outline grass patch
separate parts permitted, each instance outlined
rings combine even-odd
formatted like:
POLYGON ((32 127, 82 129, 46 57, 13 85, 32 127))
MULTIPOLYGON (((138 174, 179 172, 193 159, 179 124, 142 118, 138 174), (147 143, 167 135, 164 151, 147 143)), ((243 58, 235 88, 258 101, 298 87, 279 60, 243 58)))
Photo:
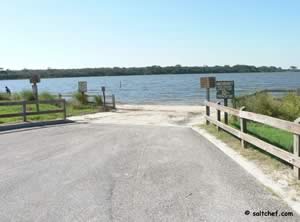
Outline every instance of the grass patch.
POLYGON ((102 107, 101 107, 94 105, 86 105, 78 107, 72 105, 68 105, 67 108, 67 116, 76 116, 81 115, 94 113, 101 112, 103 111, 102 107))
POLYGON ((204 129, 208 132, 213 135, 218 139, 221 140, 244 157, 247 159, 255 162, 270 173, 271 171, 281 169, 289 169, 292 167, 291 166, 281 161, 277 161, 279 159, 269 154, 262 150, 251 145, 248 145, 248 148, 245 149, 241 147, 240 140, 225 131, 221 130, 222 131, 217 131, 216 126, 215 126, 211 124, 209 125, 201 125, 200 128, 204 129))
MULTIPOLYGON (((293 93, 288 94, 280 98, 276 98, 269 94, 265 92, 259 92, 254 94, 245 96, 237 97, 233 100, 233 106, 237 108, 244 106, 246 110, 252 112, 290 121, 294 121, 296 119, 300 116, 300 97, 293 93)), ((262 140, 278 147, 284 150, 293 153, 293 134, 283 130, 259 123, 251 121, 247 121, 247 133, 248 133, 262 140)), ((229 124, 235 128, 240 129, 240 124, 237 118, 231 117, 229 124)))
MULTIPOLYGON (((293 151, 293 134, 283 130, 272 127, 262 124, 248 121, 247 124, 247 133, 256 137, 262 140, 278 147, 292 153, 293 151)), ((229 124, 233 127, 237 129, 240 129, 240 123, 237 121, 233 119, 229 120, 229 124)))
MULTIPOLYGON (((31 116, 27 116, 27 120, 30 121, 45 120, 49 120, 58 119, 62 117, 62 113, 58 113, 56 114, 39 115, 31 116)), ((0 114, 23 113, 22 112, 22 107, 21 105, 18 105, 14 106, 1 106, 0 109, 0 114)), ((12 117, 10 118, 1 118, 0 120, 0 124, 18 122, 22 122, 24 118, 20 117, 12 117)), ((59 107, 54 105, 46 104, 40 104, 39 109, 40 107, 40 111, 44 111, 51 110, 59 109, 59 107)), ((32 105, 27 105, 27 112, 35 112, 36 110, 36 105, 30 104, 32 105)))
MULTIPOLYGON (((91 105, 86 105, 78 107, 79 106, 74 106, 70 103, 68 103, 67 106, 67 117, 74 116, 88 114, 97 112, 102 111, 102 107, 90 104, 91 105)), ((27 116, 27 120, 30 121, 43 121, 60 119, 63 117, 63 113, 56 113, 52 114, 47 114, 39 115, 27 116)), ((10 106, 0 107, 0 114, 19 113, 23 112, 22 111, 22 106, 18 105, 19 106, 10 106)), ((0 124, 12 123, 16 123, 24 121, 22 117, 12 117, 10 118, 0 118, 0 124)), ((44 111, 51 110, 60 109, 61 107, 55 105, 47 104, 40 104, 39 109, 40 107, 40 111, 44 111)), ((36 106, 37 105, 27 105, 27 112, 33 112, 37 111, 36 106)))

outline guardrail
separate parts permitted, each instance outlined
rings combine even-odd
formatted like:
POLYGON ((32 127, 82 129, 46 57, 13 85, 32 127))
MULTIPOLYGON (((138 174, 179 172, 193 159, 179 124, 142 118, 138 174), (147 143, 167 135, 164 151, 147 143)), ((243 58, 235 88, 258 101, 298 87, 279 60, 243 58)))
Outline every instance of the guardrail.
POLYGON ((300 118, 299 118, 293 122, 283 120, 268 116, 250 112, 244 111, 244 107, 238 110, 233 108, 224 106, 219 103, 215 103, 206 101, 205 104, 206 108, 213 108, 217 110, 217 115, 216 119, 212 118, 208 112, 205 117, 207 121, 207 125, 210 122, 216 125, 218 130, 222 129, 226 131, 235 136, 241 140, 241 146, 246 149, 246 143, 251 144, 281 159, 289 163, 293 166, 294 174, 300 181, 300 118), (288 152, 282 149, 264 141, 254 136, 247 133, 247 121, 252 121, 263 124, 286 131, 294 134, 294 138, 293 153, 288 152), (237 117, 240 119, 240 130, 234 128, 222 122, 221 121, 221 112, 227 113, 237 117))
POLYGON ((23 117, 23 121, 26 122, 27 120, 27 116, 36 115, 50 114, 57 113, 63 113, 63 118, 65 121, 66 117, 66 101, 63 99, 57 99, 55 100, 49 100, 29 101, 25 101, 5 102, 0 102, 0 107, 3 106, 18 106, 18 105, 22 107, 21 112, 17 113, 1 114, 0 113, 0 118, 20 117, 23 117), (27 105, 31 105, 34 104, 38 106, 38 105, 43 104, 51 104, 56 105, 61 104, 62 109, 57 109, 51 110, 41 111, 38 109, 34 112, 27 112, 27 105))

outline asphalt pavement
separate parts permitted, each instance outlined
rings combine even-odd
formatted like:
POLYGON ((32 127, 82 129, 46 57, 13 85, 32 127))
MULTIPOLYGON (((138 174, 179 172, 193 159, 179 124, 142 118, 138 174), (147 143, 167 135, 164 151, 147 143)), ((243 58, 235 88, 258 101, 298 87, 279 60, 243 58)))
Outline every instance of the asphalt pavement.
POLYGON ((98 124, 84 123, 34 128, 0 133, 0 221, 136 221, 185 221, 300 221, 299 216, 279 198, 213 145, 200 135, 189 128, 184 127, 98 124), (261 211, 280 214, 284 212, 293 212, 293 216, 254 216, 259 215, 261 211), (245 215, 245 211, 249 211, 249 215, 245 215))

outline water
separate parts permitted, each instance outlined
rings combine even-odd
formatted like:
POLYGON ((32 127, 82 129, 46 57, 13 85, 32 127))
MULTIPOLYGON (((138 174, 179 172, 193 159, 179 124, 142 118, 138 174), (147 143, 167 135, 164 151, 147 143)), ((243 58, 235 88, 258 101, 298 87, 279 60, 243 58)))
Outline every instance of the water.
MULTIPOLYGON (((133 104, 182 104, 197 105, 202 104, 205 98, 205 89, 200 89, 199 78, 205 76, 216 76, 217 80, 235 80, 235 91, 236 95, 241 95, 254 92, 259 90, 280 88, 287 89, 293 89, 300 88, 300 73, 294 72, 282 72, 280 73, 245 73, 223 74, 193 74, 175 75, 119 76, 65 78, 42 79, 39 85, 39 91, 49 91, 56 94, 69 94, 77 90, 78 86, 78 81, 88 81, 88 90, 95 91, 100 91, 101 86, 106 86, 106 90, 108 94, 115 94, 117 102, 133 104), (120 89, 120 82, 123 84, 120 89)), ((0 83, 0 91, 5 91, 4 87, 7 86, 14 92, 20 91, 26 89, 32 90, 29 80, 2 80, 0 83)), ((211 94, 214 100, 216 91, 212 90, 211 94)))

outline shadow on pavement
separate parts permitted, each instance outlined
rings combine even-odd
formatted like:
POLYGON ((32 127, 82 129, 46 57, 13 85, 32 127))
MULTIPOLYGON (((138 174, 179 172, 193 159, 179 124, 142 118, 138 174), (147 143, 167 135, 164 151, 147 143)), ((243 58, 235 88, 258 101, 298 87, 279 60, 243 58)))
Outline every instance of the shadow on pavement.
POLYGON ((45 128, 54 127, 59 125, 72 124, 84 124, 82 123, 78 123, 74 121, 68 120, 55 120, 51 121, 33 122, 29 122, 23 123, 10 125, 0 126, 0 135, 5 134, 7 134, 15 132, 25 131, 37 129, 41 128, 45 128))

